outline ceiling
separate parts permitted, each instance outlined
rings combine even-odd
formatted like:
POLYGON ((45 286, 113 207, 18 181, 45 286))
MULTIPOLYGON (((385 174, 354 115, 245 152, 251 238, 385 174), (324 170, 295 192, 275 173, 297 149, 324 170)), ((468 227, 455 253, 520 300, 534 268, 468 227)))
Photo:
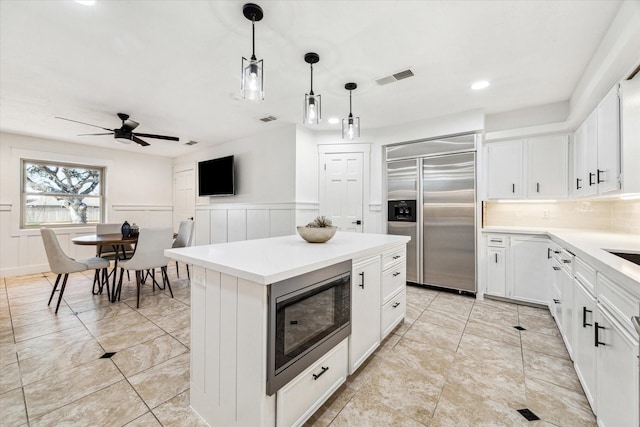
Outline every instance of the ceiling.
POLYGON ((314 66, 314 91, 323 95, 323 123, 317 129, 340 133, 340 125, 327 124, 328 117, 346 117, 349 105, 345 83, 353 81, 359 85, 353 93, 353 114, 360 117, 363 136, 367 130, 476 109, 492 114, 568 100, 622 2, 611 1, 261 1, 265 19, 256 24, 256 57, 264 59, 265 101, 253 103, 240 99, 240 58, 251 56, 251 23, 242 16, 243 1, 97 1, 94 6, 85 6, 73 1, 0 1, 0 130, 104 147, 124 149, 172 157, 199 150, 204 146, 231 141, 301 120, 304 95, 309 89, 309 66, 303 60, 305 52, 318 52, 321 61, 314 66), (120 127, 116 112, 128 113, 139 124, 138 132, 180 136, 180 143, 148 139, 152 146, 120 145, 110 136, 78 136, 98 129, 53 118, 60 116, 109 128, 120 127), (416 76, 381 87, 374 80, 410 68, 416 76), (470 91, 472 81, 487 79, 492 85, 484 91, 470 91), (266 115, 277 116, 276 122, 264 123, 257 119, 266 115), (200 143, 194 146, 183 145, 191 139, 200 143))

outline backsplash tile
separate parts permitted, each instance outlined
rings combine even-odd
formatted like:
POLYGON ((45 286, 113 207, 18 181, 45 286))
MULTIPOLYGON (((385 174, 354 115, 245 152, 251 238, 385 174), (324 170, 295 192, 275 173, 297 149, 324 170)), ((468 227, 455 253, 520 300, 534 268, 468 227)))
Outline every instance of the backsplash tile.
POLYGON ((510 203, 486 202, 483 213, 485 226, 509 226, 586 229, 624 233, 640 234, 640 200, 583 200, 581 201, 567 201, 548 203, 510 203))

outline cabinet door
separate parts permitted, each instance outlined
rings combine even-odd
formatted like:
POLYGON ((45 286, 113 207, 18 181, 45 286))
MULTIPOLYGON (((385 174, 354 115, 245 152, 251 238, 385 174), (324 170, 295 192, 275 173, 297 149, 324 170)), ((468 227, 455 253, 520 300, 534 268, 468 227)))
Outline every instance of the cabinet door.
POLYGON ((598 191, 600 194, 609 192, 619 190, 620 160, 620 121, 618 88, 617 84, 605 97, 600 103, 597 108, 597 144, 598 162, 596 175, 596 179, 598 183, 598 191))
POLYGON ((568 140, 567 136, 554 136, 528 140, 527 145, 528 173, 528 190, 527 192, 528 198, 566 198, 568 195, 568 140))
POLYGON ((380 302, 381 288, 381 264, 380 255, 353 264, 352 280, 352 303, 351 334, 349 340, 349 373, 353 373, 380 344, 380 322, 381 306, 380 302))
POLYGON ((574 360, 574 367, 583 387, 586 396, 595 412, 596 407, 595 403, 596 399, 596 348, 594 345, 594 327, 596 304, 595 298, 587 291, 579 279, 576 278, 574 284, 574 310, 575 318, 574 350, 573 354, 574 360))
POLYGON ((595 109, 587 118, 583 124, 584 155, 585 181, 583 196, 595 195, 597 192, 597 170, 598 166, 597 127, 597 112, 595 109))
POLYGON ((638 368, 638 339, 629 334, 614 318, 605 307, 598 305, 596 320, 593 331, 597 333, 598 346, 596 350, 597 354, 596 370, 597 374, 597 405, 598 425, 602 427, 635 427, 639 425, 638 368))
POLYGON ((576 198, 584 196, 585 190, 585 186, 588 186, 587 174, 585 160, 586 153, 585 134, 585 125, 584 123, 574 132, 572 146, 573 159, 572 178, 570 181, 570 187, 572 196, 576 198))
POLYGON ((505 248, 495 248, 491 247, 487 249, 487 285, 486 294, 505 297, 506 295, 506 279, 505 248))
POLYGON ((570 356, 573 360, 574 334, 575 327, 574 310, 574 288, 573 279, 571 273, 563 270, 560 277, 561 296, 562 306, 561 304, 562 314, 562 334, 565 345, 570 356))
POLYGON ((507 293, 509 297, 542 304, 548 304, 549 286, 549 271, 547 254, 550 243, 549 239, 539 237, 523 236, 513 236, 511 239, 511 245, 509 249, 509 259, 508 261, 511 265, 511 280, 508 280, 507 293), (511 286, 509 290, 509 282, 511 286))
POLYGON ((505 142, 495 143, 488 144, 487 152, 488 156, 487 165, 488 163, 488 199, 510 199, 523 197, 523 190, 522 186, 523 176, 522 172, 523 160, 523 145, 522 141, 509 141, 505 142))

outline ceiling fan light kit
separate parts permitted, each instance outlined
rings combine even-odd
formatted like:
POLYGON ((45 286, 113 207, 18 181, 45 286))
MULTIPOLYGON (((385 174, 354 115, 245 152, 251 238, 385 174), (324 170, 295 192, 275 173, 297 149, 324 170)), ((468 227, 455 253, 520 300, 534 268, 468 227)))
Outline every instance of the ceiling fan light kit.
POLYGON ((305 54, 304 58, 306 63, 310 64, 310 92, 305 95, 303 114, 303 123, 308 124, 318 124, 321 120, 321 94, 314 94, 313 87, 313 64, 318 63, 320 58, 317 53, 310 52, 310 53, 305 54))
POLYGON ((242 56, 241 73, 241 90, 244 98, 254 101, 264 100, 263 60, 256 59, 255 52, 255 22, 261 21, 264 15, 261 7, 252 3, 248 3, 243 6, 243 14, 252 24, 252 54, 249 60, 242 56))
POLYGON ((352 110, 352 91, 357 88, 357 84, 352 82, 345 84, 345 89, 349 91, 349 113, 348 117, 342 120, 342 138, 352 140, 360 136, 360 117, 353 117, 352 110))

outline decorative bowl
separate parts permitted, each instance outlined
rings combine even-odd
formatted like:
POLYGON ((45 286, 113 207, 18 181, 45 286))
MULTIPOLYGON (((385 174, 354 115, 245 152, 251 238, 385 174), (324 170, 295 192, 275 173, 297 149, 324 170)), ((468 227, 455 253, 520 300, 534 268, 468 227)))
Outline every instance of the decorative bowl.
POLYGON ((337 228, 336 226, 324 227, 314 227, 298 226, 297 230, 300 236, 305 240, 310 243, 323 243, 331 239, 335 235, 337 228))

